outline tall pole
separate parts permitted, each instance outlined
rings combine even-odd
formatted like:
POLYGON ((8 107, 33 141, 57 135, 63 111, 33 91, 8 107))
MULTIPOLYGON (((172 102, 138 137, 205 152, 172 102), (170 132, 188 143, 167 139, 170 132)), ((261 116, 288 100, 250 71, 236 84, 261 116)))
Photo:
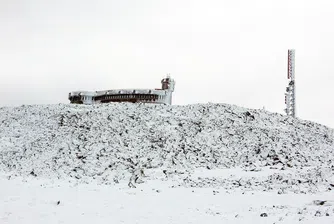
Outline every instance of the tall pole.
POLYGON ((296 92, 295 73, 295 50, 293 49, 289 49, 288 52, 288 67, 287 76, 289 83, 288 82, 288 87, 286 88, 285 99, 286 108, 285 111, 288 116, 296 117, 296 92))

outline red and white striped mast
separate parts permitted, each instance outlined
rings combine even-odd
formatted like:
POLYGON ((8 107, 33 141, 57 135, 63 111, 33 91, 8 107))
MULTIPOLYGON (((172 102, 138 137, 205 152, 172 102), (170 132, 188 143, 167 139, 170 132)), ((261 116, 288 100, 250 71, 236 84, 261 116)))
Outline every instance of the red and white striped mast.
POLYGON ((295 50, 293 49, 289 49, 288 52, 288 71, 287 76, 289 83, 288 82, 288 87, 286 88, 285 99, 286 108, 285 111, 288 116, 296 117, 296 95, 295 76, 295 50))

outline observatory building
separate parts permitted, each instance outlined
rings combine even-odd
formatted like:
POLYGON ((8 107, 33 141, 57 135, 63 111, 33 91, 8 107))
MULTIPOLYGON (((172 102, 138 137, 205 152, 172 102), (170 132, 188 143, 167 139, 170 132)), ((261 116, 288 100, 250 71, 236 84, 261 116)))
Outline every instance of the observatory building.
POLYGON ((168 75, 167 77, 161 80, 162 89, 126 89, 108 90, 91 92, 89 91, 77 91, 69 93, 68 99, 74 104, 84 104, 88 105, 95 104, 115 102, 121 102, 144 103, 148 103, 163 104, 172 105, 172 94, 174 90, 175 85, 175 81, 168 75))

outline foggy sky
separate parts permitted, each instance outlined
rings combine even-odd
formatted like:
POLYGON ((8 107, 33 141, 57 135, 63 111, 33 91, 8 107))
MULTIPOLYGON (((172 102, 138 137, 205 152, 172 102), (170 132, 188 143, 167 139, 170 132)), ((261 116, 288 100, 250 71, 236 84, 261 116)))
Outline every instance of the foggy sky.
POLYGON ((332 99, 334 95, 334 65, 333 61, 334 39, 333 23, 334 19, 334 3, 329 0, 204 0, 94 0, 0 0, 0 106, 10 106, 26 104, 47 104, 68 103, 67 96, 70 91, 81 90, 99 90, 123 88, 159 88, 161 79, 169 72, 176 82, 173 104, 212 103, 227 103, 252 108, 264 108, 272 112, 284 113, 284 94, 287 83, 287 50, 291 48, 296 49, 296 77, 297 117, 334 127, 334 104, 332 99))

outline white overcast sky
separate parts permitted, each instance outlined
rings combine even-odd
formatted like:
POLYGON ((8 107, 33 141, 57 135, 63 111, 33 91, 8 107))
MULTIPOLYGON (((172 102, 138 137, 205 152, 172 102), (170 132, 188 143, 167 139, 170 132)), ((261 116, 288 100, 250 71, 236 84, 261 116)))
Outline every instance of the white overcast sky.
POLYGON ((176 81, 174 104, 186 104, 211 102, 235 104, 241 106, 253 108, 264 108, 273 112, 284 113, 284 94, 287 83, 287 49, 292 48, 296 49, 297 116, 306 119, 334 127, 334 56, 334 0, 156 0, 0 0, 0 106, 9 106, 27 104, 46 104, 67 103, 68 92, 78 90, 98 90, 122 88, 159 88, 161 78, 169 72, 176 81))

